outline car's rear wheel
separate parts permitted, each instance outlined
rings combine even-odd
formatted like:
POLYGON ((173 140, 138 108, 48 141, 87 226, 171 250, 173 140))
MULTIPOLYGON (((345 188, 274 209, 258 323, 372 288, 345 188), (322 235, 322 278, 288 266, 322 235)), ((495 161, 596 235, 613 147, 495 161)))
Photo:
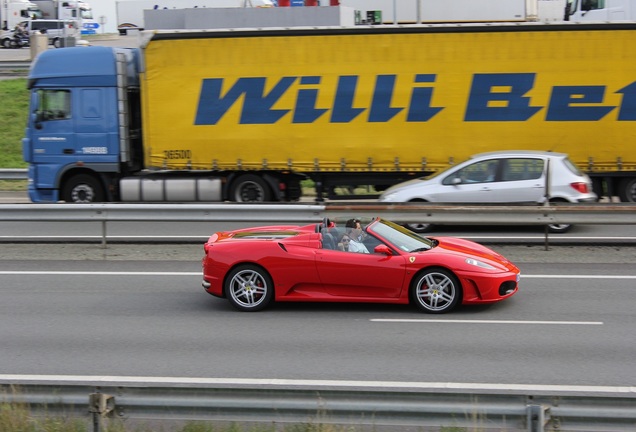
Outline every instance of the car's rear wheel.
POLYGON ((273 283, 268 273, 262 268, 255 265, 247 264, 236 267, 227 276, 225 283, 225 293, 231 304, 237 309, 243 311, 256 311, 261 310, 267 306, 271 301, 273 296, 273 283))
MULTIPOLYGON (((572 224, 549 224, 548 227, 548 231, 551 233, 555 233, 559 234, 568 232, 572 227, 572 224)), ((561 199, 554 199, 549 201, 552 203, 567 203, 568 201, 561 199)))
POLYGON ((411 296, 418 308, 427 313, 439 314, 448 312, 455 308, 460 302, 462 297, 462 289, 459 281, 455 275, 448 270, 433 268, 424 270, 415 277, 411 285, 411 296))

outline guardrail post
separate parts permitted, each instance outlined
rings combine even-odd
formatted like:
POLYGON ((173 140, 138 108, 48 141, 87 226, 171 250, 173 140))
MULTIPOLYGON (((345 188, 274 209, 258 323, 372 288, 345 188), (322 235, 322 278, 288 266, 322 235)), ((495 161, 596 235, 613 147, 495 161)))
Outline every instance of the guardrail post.
POLYGON ((103 249, 106 249, 107 247, 107 224, 106 220, 102 220, 102 239, 101 244, 103 249))
POLYGON ((89 395, 89 412, 92 413, 93 419, 93 432, 100 432, 101 423, 104 417, 114 410, 115 406, 115 400, 113 396, 101 393, 93 393, 89 395))
POLYGON ((527 426, 529 432, 545 432, 545 427, 550 420, 550 411, 549 407, 542 405, 527 405, 527 426))

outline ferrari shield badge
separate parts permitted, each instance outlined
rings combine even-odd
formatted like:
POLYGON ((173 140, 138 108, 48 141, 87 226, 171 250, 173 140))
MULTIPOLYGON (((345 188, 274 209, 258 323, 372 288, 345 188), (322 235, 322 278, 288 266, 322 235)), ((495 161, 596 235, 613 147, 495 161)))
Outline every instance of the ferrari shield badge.
POLYGON ((409 257, 410 264, 411 263, 415 262, 416 257, 413 256, 409 257))

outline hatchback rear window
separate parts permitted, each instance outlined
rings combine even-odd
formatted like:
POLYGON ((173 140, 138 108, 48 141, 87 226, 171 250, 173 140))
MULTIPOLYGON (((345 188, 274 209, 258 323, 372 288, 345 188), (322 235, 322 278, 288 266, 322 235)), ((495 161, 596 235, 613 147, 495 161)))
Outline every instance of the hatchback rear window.
POLYGON ((582 176, 583 174, 569 158, 564 158, 563 161, 565 166, 573 173, 578 176, 582 176))

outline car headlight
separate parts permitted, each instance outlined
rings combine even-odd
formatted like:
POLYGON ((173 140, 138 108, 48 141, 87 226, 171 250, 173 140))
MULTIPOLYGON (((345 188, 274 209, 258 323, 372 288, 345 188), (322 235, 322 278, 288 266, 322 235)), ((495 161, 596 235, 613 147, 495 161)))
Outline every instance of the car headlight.
POLYGON ((498 270, 493 266, 484 262, 471 258, 467 258, 465 261, 467 264, 490 270, 498 270))

